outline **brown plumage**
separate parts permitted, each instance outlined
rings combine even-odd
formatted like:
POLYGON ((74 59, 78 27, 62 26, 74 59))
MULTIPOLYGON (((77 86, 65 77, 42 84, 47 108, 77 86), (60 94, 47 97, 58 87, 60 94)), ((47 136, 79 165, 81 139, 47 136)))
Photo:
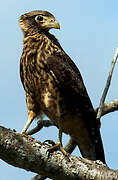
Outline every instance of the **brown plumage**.
POLYGON ((70 58, 64 51, 60 45, 57 39, 48 31, 52 28, 60 29, 59 23, 55 19, 53 15, 48 12, 44 11, 33 11, 26 14, 22 15, 19 21, 20 26, 23 31, 24 35, 23 46, 24 44, 23 52, 21 57, 20 68, 20 74, 23 85, 26 92, 26 98, 28 113, 28 121, 22 132, 23 134, 27 129, 35 117, 42 117, 43 114, 45 114, 64 132, 68 134, 73 138, 74 138, 80 149, 82 156, 92 160, 96 160, 98 159, 105 162, 104 153, 102 142, 99 129, 94 110, 88 95, 85 87, 80 73, 78 69, 74 63, 70 58))

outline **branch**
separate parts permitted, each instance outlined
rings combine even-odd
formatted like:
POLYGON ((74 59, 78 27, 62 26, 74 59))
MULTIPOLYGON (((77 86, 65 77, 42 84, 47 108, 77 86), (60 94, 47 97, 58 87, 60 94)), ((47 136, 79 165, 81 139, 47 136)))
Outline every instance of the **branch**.
POLYGON ((37 173, 43 176, 50 177, 48 178, 59 180, 63 178, 63 180, 75 180, 73 179, 88 180, 92 179, 107 180, 118 179, 118 171, 115 171, 110 169, 101 162, 99 161, 92 161, 82 158, 75 157, 71 155, 69 155, 67 159, 60 151, 56 151, 53 153, 49 154, 48 151, 48 146, 44 144, 42 144, 38 141, 31 137, 32 136, 22 135, 0 126, 0 158, 10 164, 16 167, 22 168, 29 171, 37 173))
MULTIPOLYGON (((115 100, 104 104, 103 109, 101 116, 103 116, 107 114, 118 110, 118 99, 115 100)), ((98 112, 98 108, 94 111, 98 112)))
POLYGON ((112 61, 111 66, 108 77, 105 88, 103 92, 102 98, 101 98, 99 107, 97 115, 97 119, 100 119, 102 114, 104 103, 108 90, 110 86, 112 76, 116 61, 117 61, 118 55, 118 49, 117 47, 116 52, 114 56, 112 61))
POLYGON ((41 120, 43 119, 39 120, 36 127, 25 133, 28 135, 31 135, 37 133, 38 132, 44 127, 57 126, 55 125, 54 125, 52 121, 48 120, 41 120))

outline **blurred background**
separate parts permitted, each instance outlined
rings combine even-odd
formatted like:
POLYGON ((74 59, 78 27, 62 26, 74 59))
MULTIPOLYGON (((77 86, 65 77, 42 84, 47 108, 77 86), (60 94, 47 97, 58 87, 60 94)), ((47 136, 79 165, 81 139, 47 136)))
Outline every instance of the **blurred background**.
MULTIPOLYGON (((78 0, 74 1, 62 0, 58 1, 54 0, 49 1, 33 0, 11 0, 5 0, 1 2, 0 9, 0 75, 0 125, 4 126, 8 128, 15 129, 20 132, 24 126, 27 120, 27 113, 25 101, 25 94, 20 80, 19 71, 19 64, 23 46, 22 43, 23 36, 18 24, 18 20, 21 14, 34 10, 46 10, 52 13, 60 23, 61 27, 60 31, 58 30, 50 30, 59 40, 63 48, 77 65, 81 72, 90 97, 95 108, 98 107, 99 103, 106 81, 110 67, 111 61, 118 45, 118 1, 116 0, 111 1, 105 0, 101 0, 97 1, 93 0, 78 0)), ((110 168, 117 169, 118 165, 117 155, 118 149, 118 111, 104 116, 101 120, 102 126, 101 131, 105 152, 106 159, 107 163, 110 168)), ((30 180, 35 174, 12 166, 0 160, 0 180, 13 180, 17 178, 17 180, 30 180)), ((106 100, 108 102, 118 98, 118 70, 117 68, 118 64, 116 64, 111 85, 106 100)), ((57 140, 57 129, 53 127, 51 128, 44 128, 38 133, 34 137, 42 141, 48 138, 49 139, 57 140)), ((68 140, 68 136, 64 135, 63 140, 64 145, 68 140)), ((77 156, 81 156, 77 148, 73 154, 77 156)), ((33 121, 31 128, 36 125, 37 121, 33 121)))

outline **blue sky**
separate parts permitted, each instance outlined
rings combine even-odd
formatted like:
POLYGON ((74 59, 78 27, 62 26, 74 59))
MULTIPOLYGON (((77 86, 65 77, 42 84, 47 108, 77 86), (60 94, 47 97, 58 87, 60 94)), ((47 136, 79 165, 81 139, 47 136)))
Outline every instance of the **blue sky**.
MULTIPOLYGON (((60 23, 61 27, 60 31, 58 30, 50 30, 59 40, 62 46, 79 68, 81 72, 94 107, 98 106, 106 81, 110 66, 110 64, 118 44, 118 9, 117 11, 118 4, 118 0, 101 0, 97 1, 93 0, 80 0, 72 1, 64 0, 57 1, 53 0, 49 1, 33 0, 17 1, 19 0, 5 0, 1 2, 0 11, 0 20, 1 24, 0 33, 1 37, 0 38, 0 93, 0 125, 13 129, 15 129, 20 132, 24 126, 27 120, 27 114, 25 100, 25 94, 20 81, 19 72, 19 64, 22 51, 22 40, 23 36, 18 24, 18 20, 21 14, 37 9, 46 10, 52 12, 60 23)), ((106 160, 109 167, 116 169, 118 168, 117 158, 118 143, 117 145, 118 131, 117 129, 118 125, 118 112, 115 112, 102 117, 102 125, 101 132, 104 145, 106 160)), ((1 180, 8 180, 12 179, 23 180, 31 179, 34 175, 34 174, 11 166, 0 160, 0 168, 1 180)), ((111 86, 106 100, 107 102, 118 98, 118 87, 117 83, 118 79, 117 64, 114 72, 111 86)), ((43 142, 47 137, 56 141, 57 137, 57 132, 55 128, 46 128, 34 136, 43 142)), ((68 137, 64 135, 64 143, 67 141, 68 137)), ((76 156, 80 155, 76 149, 74 153, 76 156)), ((37 123, 34 120, 32 127, 37 123)))

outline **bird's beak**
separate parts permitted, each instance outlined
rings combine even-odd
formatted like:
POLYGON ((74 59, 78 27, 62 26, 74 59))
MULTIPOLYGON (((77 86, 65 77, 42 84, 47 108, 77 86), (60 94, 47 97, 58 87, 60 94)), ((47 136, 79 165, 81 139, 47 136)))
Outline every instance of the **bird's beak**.
POLYGON ((60 29, 60 24, 55 20, 53 21, 48 22, 47 27, 47 28, 52 29, 50 28, 60 29))
POLYGON ((60 29, 60 25, 59 22, 55 20, 54 23, 54 27, 52 28, 59 29, 60 29))

